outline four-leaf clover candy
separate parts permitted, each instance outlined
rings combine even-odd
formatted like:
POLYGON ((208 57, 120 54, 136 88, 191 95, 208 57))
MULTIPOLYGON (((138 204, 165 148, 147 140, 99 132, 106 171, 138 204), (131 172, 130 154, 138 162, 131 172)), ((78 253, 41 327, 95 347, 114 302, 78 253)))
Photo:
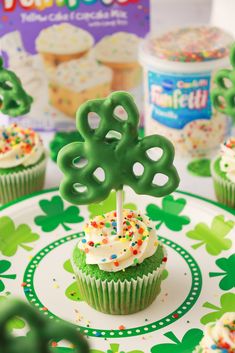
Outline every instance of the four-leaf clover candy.
POLYGON ((230 50, 230 61, 233 69, 221 69, 215 74, 214 79, 215 87, 212 89, 211 94, 212 103, 215 109, 222 113, 232 117, 234 120, 235 116, 235 103, 234 99, 235 95, 235 43, 230 50))
POLYGON ((64 174, 64 178, 60 186, 61 195, 68 201, 75 204, 88 204, 96 202, 100 202, 106 198, 112 189, 118 190, 122 190, 124 185, 128 185, 138 194, 144 194, 159 197, 169 194, 179 185, 179 178, 176 170, 173 165, 174 153, 174 148, 170 141, 162 136, 158 135, 147 136, 142 139, 138 137, 138 130, 139 114, 133 99, 128 93, 122 92, 115 92, 105 99, 92 100, 85 103, 80 107, 77 113, 77 127, 85 142, 75 142, 66 146, 59 152, 58 159, 58 165, 64 174), (150 158, 147 152, 154 148, 160 148, 162 151, 162 155, 157 161, 150 158), (96 114, 100 119, 98 127, 94 129, 89 125, 89 115, 96 114), (167 180, 163 185, 157 180, 163 173, 167 180), (142 170, 141 175, 135 172, 135 165, 139 164, 142 170), (83 161, 83 163, 75 163, 78 159, 83 161))
POLYGON ((3 64, 3 60, 0 56, 0 112, 7 115, 14 117, 26 114, 30 111, 31 105, 33 101, 32 97, 27 94, 24 90, 22 86, 21 82, 14 72, 11 71, 4 68, 3 64))
POLYGON ((60 341, 65 340, 73 344, 74 348, 74 353, 89 353, 89 348, 87 342, 85 339, 75 328, 68 324, 49 321, 46 319, 31 306, 18 300, 8 300, 0 303, 0 344, 1 352, 8 353, 51 353, 55 351, 50 346, 52 341, 60 341), (16 337, 11 334, 7 328, 8 323, 16 316, 23 318, 28 324, 30 331, 26 336, 16 337))

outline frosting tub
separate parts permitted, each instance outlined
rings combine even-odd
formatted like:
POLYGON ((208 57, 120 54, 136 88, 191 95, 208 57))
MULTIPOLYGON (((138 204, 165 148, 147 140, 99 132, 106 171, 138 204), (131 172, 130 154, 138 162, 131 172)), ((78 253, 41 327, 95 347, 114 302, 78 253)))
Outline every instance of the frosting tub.
POLYGON ((229 65, 229 48, 233 38, 225 32, 215 27, 181 28, 155 37, 151 36, 147 37, 140 47, 139 58, 144 70, 145 104, 145 126, 147 135, 155 133, 162 134, 171 139, 177 151, 183 155, 202 156, 214 150, 226 137, 230 128, 230 119, 212 109, 210 95, 214 71, 229 65))

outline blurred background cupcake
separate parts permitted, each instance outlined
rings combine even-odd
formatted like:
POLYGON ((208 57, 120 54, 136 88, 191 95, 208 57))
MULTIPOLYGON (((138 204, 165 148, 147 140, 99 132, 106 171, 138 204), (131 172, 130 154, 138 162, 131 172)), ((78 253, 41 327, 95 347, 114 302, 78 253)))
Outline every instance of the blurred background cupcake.
POLYGON ((155 229, 148 218, 137 211, 123 210, 123 235, 117 234, 117 221, 116 212, 112 211, 104 215, 97 216, 91 220, 84 226, 85 237, 80 240, 73 253, 72 260, 73 268, 77 278, 80 295, 84 301, 97 310, 108 314, 125 315, 137 312, 146 308, 153 302, 160 291, 163 271, 167 260, 166 256, 166 252, 163 246, 158 240, 155 229))
POLYGON ((94 44, 94 40, 91 34, 85 30, 67 23, 61 23, 61 24, 48 27, 42 30, 36 40, 36 50, 41 54, 45 67, 49 69, 54 68, 61 63, 75 59, 77 59, 87 54, 94 44))
POLYGON ((47 158, 44 146, 40 137, 36 132, 29 128, 25 129, 22 128, 16 124, 13 124, 7 127, 0 127, 0 204, 4 204, 22 196, 42 189, 44 184, 47 158))
POLYGON ((213 179, 215 192, 217 197, 218 201, 230 207, 235 207, 235 138, 229 138, 222 146, 221 144, 220 154, 216 157, 212 163, 211 167, 211 171, 213 179))
POLYGON ((235 353, 235 312, 228 312, 223 315, 218 321, 208 324, 205 328, 204 336, 198 347, 197 347, 193 353, 235 353))
POLYGON ((113 72, 112 90, 129 90, 139 85, 141 81, 141 68, 138 62, 138 49, 140 38, 134 34, 123 32, 119 32, 112 35, 103 37, 103 39, 96 45, 95 50, 95 56, 98 61, 103 64, 111 68, 113 72))

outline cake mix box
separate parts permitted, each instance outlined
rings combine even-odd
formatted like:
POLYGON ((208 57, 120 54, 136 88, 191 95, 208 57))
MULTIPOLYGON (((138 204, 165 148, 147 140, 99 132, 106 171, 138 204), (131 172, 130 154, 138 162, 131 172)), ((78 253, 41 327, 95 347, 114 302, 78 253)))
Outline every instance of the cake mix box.
POLYGON ((141 68, 138 62, 138 48, 141 40, 149 32, 149 0, 0 0, 0 48, 5 64, 18 75, 22 82, 26 91, 33 97, 34 101, 31 111, 27 116, 17 118, 21 125, 30 126, 39 130, 69 130, 74 129, 76 111, 80 104, 89 99, 105 97, 113 90, 126 90, 133 94, 141 109, 142 101, 142 75, 141 68))

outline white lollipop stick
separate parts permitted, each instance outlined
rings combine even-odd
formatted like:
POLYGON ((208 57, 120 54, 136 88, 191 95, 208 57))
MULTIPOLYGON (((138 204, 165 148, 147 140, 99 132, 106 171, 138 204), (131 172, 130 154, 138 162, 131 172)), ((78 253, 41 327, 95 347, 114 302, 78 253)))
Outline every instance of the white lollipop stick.
POLYGON ((116 202, 117 206, 116 208, 117 218, 117 233, 118 235, 122 235, 123 233, 123 190, 118 190, 116 194, 116 202))

